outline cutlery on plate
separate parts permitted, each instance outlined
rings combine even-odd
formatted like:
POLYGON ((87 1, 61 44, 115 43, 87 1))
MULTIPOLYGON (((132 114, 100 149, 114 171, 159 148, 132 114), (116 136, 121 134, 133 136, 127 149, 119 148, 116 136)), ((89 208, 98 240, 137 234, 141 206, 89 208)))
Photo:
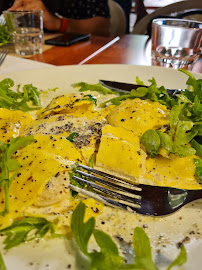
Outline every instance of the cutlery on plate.
MULTIPOLYGON (((145 86, 134 84, 126 83, 114 81, 103 80, 99 80, 99 81, 103 86, 112 90, 126 92, 128 93, 129 92, 133 89, 137 89, 139 87, 147 87, 149 86, 145 86)), ((181 89, 167 89, 168 94, 173 95, 175 95, 180 93, 181 89)))
POLYGON ((87 185, 91 189, 86 190, 70 184, 70 188, 88 197, 91 197, 95 199, 111 206, 120 208, 131 211, 134 211, 140 214, 154 216, 162 216, 172 214, 190 202, 202 198, 202 189, 196 190, 190 190, 167 187, 155 186, 140 184, 136 184, 110 174, 108 174, 87 166, 79 164, 75 171, 76 175, 71 178, 79 182, 87 185), (106 197, 102 195, 106 193, 106 197))

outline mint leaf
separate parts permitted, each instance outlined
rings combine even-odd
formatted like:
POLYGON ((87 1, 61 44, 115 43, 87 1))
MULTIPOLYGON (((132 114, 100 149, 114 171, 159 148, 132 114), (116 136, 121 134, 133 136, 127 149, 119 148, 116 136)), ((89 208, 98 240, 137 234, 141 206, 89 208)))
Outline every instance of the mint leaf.
POLYGON ((6 246, 3 248, 7 250, 13 247, 18 246, 19 244, 27 242, 37 238, 42 238, 49 232, 53 237, 62 236, 60 235, 55 234, 55 231, 54 224, 44 218, 38 217, 26 217, 22 219, 14 222, 13 221, 12 225, 4 229, 0 230, 0 233, 7 237, 5 238, 3 244, 6 246))
POLYGON ((94 218, 90 218, 85 224, 84 222, 85 208, 86 208, 85 204, 82 202, 80 202, 74 211, 72 215, 71 224, 71 229, 77 244, 83 253, 87 256, 89 256, 87 245, 88 247, 88 244, 89 240, 93 232, 95 225, 95 220, 94 218))
POLYGON ((177 258, 173 261, 167 269, 168 270, 169 270, 174 266, 179 266, 183 264, 187 261, 187 255, 184 245, 181 245, 181 248, 180 253, 177 258))

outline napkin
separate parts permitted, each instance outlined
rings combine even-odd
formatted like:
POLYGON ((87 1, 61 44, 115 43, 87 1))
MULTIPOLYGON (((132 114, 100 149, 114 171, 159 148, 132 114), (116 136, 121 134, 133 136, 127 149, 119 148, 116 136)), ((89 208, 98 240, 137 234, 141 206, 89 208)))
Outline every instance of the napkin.
POLYGON ((3 74, 13 72, 28 70, 44 68, 53 67, 54 65, 47 64, 31 60, 13 56, 9 55, 8 55, 3 63, 0 67, 0 74, 3 74))

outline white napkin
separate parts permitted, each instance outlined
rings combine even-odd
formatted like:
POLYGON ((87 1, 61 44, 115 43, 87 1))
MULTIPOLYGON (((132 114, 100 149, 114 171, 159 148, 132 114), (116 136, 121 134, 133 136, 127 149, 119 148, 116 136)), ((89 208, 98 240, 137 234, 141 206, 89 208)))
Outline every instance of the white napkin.
POLYGON ((13 56, 9 55, 8 55, 3 63, 0 67, 0 74, 3 74, 13 72, 22 71, 27 70, 44 68, 53 67, 54 65, 47 64, 31 60, 13 56))

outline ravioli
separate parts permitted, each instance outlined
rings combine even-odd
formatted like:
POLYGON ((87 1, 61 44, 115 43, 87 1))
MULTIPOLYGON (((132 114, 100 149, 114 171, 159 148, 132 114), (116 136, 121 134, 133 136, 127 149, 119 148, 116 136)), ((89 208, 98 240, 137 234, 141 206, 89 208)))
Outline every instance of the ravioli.
POLYGON ((33 121, 33 118, 29 115, 31 114, 20 111, 14 111, 3 108, 0 108, 0 141, 7 143, 10 139, 12 137, 18 137, 22 129, 23 130, 26 125, 33 121))
POLYGON ((124 101, 111 112, 107 117, 108 123, 113 126, 120 127, 133 131, 134 135, 141 136, 147 129, 159 129, 157 130, 164 129, 168 126, 169 122, 169 110, 163 105, 158 102, 154 102, 147 100, 141 100, 137 98, 136 99, 128 100, 124 101))
POLYGON ((120 127, 114 127, 107 124, 102 130, 102 135, 101 140, 96 158, 96 166, 103 168, 106 170, 115 174, 124 175, 137 181, 141 178, 145 169, 145 165, 146 155, 142 149, 140 148, 140 144, 139 137, 135 136, 133 132, 120 127))

